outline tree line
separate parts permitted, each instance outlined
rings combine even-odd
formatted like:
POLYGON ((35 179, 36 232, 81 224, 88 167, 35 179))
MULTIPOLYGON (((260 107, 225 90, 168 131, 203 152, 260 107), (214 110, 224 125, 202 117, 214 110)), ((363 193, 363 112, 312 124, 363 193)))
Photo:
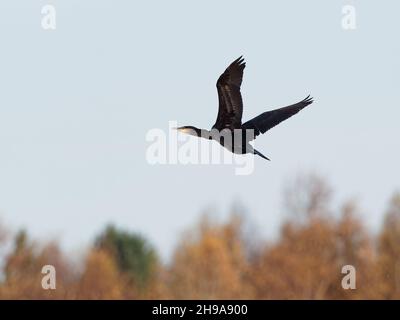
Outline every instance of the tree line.
POLYGON ((169 262, 164 264, 149 240, 137 233, 119 229, 112 225, 107 226, 94 240, 82 259, 77 261, 62 251, 56 242, 39 244, 24 230, 11 235, 4 227, 0 228, 0 250, 3 254, 0 265, 0 299, 400 299, 400 193, 395 193, 389 201, 382 225, 377 234, 372 234, 366 227, 361 218, 361 210, 354 201, 345 202, 340 209, 332 209, 332 190, 323 178, 313 175, 304 175, 290 183, 283 194, 284 205, 282 210, 285 217, 277 238, 267 241, 256 234, 247 215, 234 211, 226 222, 216 221, 211 215, 205 215, 191 228, 182 235, 169 262), (41 270, 44 265, 55 266, 57 286, 55 290, 44 290, 41 285, 42 275, 41 270), (356 289, 345 290, 342 286, 343 275, 341 271, 344 265, 352 265, 356 271, 356 289))

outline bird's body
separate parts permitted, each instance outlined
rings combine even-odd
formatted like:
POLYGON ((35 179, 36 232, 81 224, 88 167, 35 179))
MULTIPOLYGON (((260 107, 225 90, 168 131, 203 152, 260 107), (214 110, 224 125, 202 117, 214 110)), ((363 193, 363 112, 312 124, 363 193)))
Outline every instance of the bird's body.
POLYGON ((242 57, 240 57, 231 63, 225 71, 219 78, 217 82, 217 86, 219 105, 217 119, 211 130, 201 129, 191 126, 185 126, 177 128, 179 131, 202 138, 215 140, 230 151, 237 154, 242 154, 249 153, 256 154, 268 160, 269 159, 253 148, 249 142, 253 140, 260 134, 262 134, 298 112, 313 102, 312 98, 308 97, 298 103, 285 107, 265 112, 254 118, 242 124, 243 104, 240 89, 243 76, 243 71, 245 67, 245 63, 242 57))

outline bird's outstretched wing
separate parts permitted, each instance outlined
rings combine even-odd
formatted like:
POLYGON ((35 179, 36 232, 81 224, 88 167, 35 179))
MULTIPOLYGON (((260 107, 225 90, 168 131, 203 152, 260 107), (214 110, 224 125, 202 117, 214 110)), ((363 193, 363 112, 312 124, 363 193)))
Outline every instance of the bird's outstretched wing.
POLYGON ((223 74, 219 78, 216 85, 217 87, 219 102, 219 109, 216 122, 213 127, 214 128, 220 130, 227 128, 232 129, 237 129, 241 127, 241 121, 243 109, 242 96, 241 98, 240 87, 242 82, 243 72, 245 65, 244 59, 241 56, 229 65, 223 74))
POLYGON ((254 138, 258 136, 259 134, 263 134, 267 131, 280 123, 285 120, 294 115, 307 106, 314 102, 312 97, 308 96, 303 100, 295 104, 289 106, 274 110, 265 112, 254 118, 248 121, 242 125, 242 129, 254 129, 254 138))

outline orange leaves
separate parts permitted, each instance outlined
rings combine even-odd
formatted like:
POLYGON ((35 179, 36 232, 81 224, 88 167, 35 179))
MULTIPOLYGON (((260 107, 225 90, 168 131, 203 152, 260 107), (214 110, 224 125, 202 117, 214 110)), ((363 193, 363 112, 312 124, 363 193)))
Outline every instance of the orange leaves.
POLYGON ((77 297, 79 299, 122 299, 124 296, 125 284, 121 275, 118 270, 117 266, 111 255, 104 251, 100 250, 94 250, 88 254, 84 271, 78 284, 77 297))
POLYGON ((202 224, 199 230, 195 230, 199 235, 187 242, 184 238, 182 244, 177 248, 170 271, 170 275, 171 297, 177 299, 238 299, 246 297, 248 291, 246 287, 245 276, 247 265, 244 255, 244 247, 239 235, 240 229, 236 224, 236 221, 232 220, 225 225, 212 225, 208 223, 202 224))

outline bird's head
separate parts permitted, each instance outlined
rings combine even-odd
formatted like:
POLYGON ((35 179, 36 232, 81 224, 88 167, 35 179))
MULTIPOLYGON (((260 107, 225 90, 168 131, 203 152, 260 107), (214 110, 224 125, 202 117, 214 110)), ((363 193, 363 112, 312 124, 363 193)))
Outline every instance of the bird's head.
POLYGON ((201 135, 201 129, 197 128, 193 126, 184 126, 175 128, 178 132, 180 132, 194 136, 200 137, 201 135))

